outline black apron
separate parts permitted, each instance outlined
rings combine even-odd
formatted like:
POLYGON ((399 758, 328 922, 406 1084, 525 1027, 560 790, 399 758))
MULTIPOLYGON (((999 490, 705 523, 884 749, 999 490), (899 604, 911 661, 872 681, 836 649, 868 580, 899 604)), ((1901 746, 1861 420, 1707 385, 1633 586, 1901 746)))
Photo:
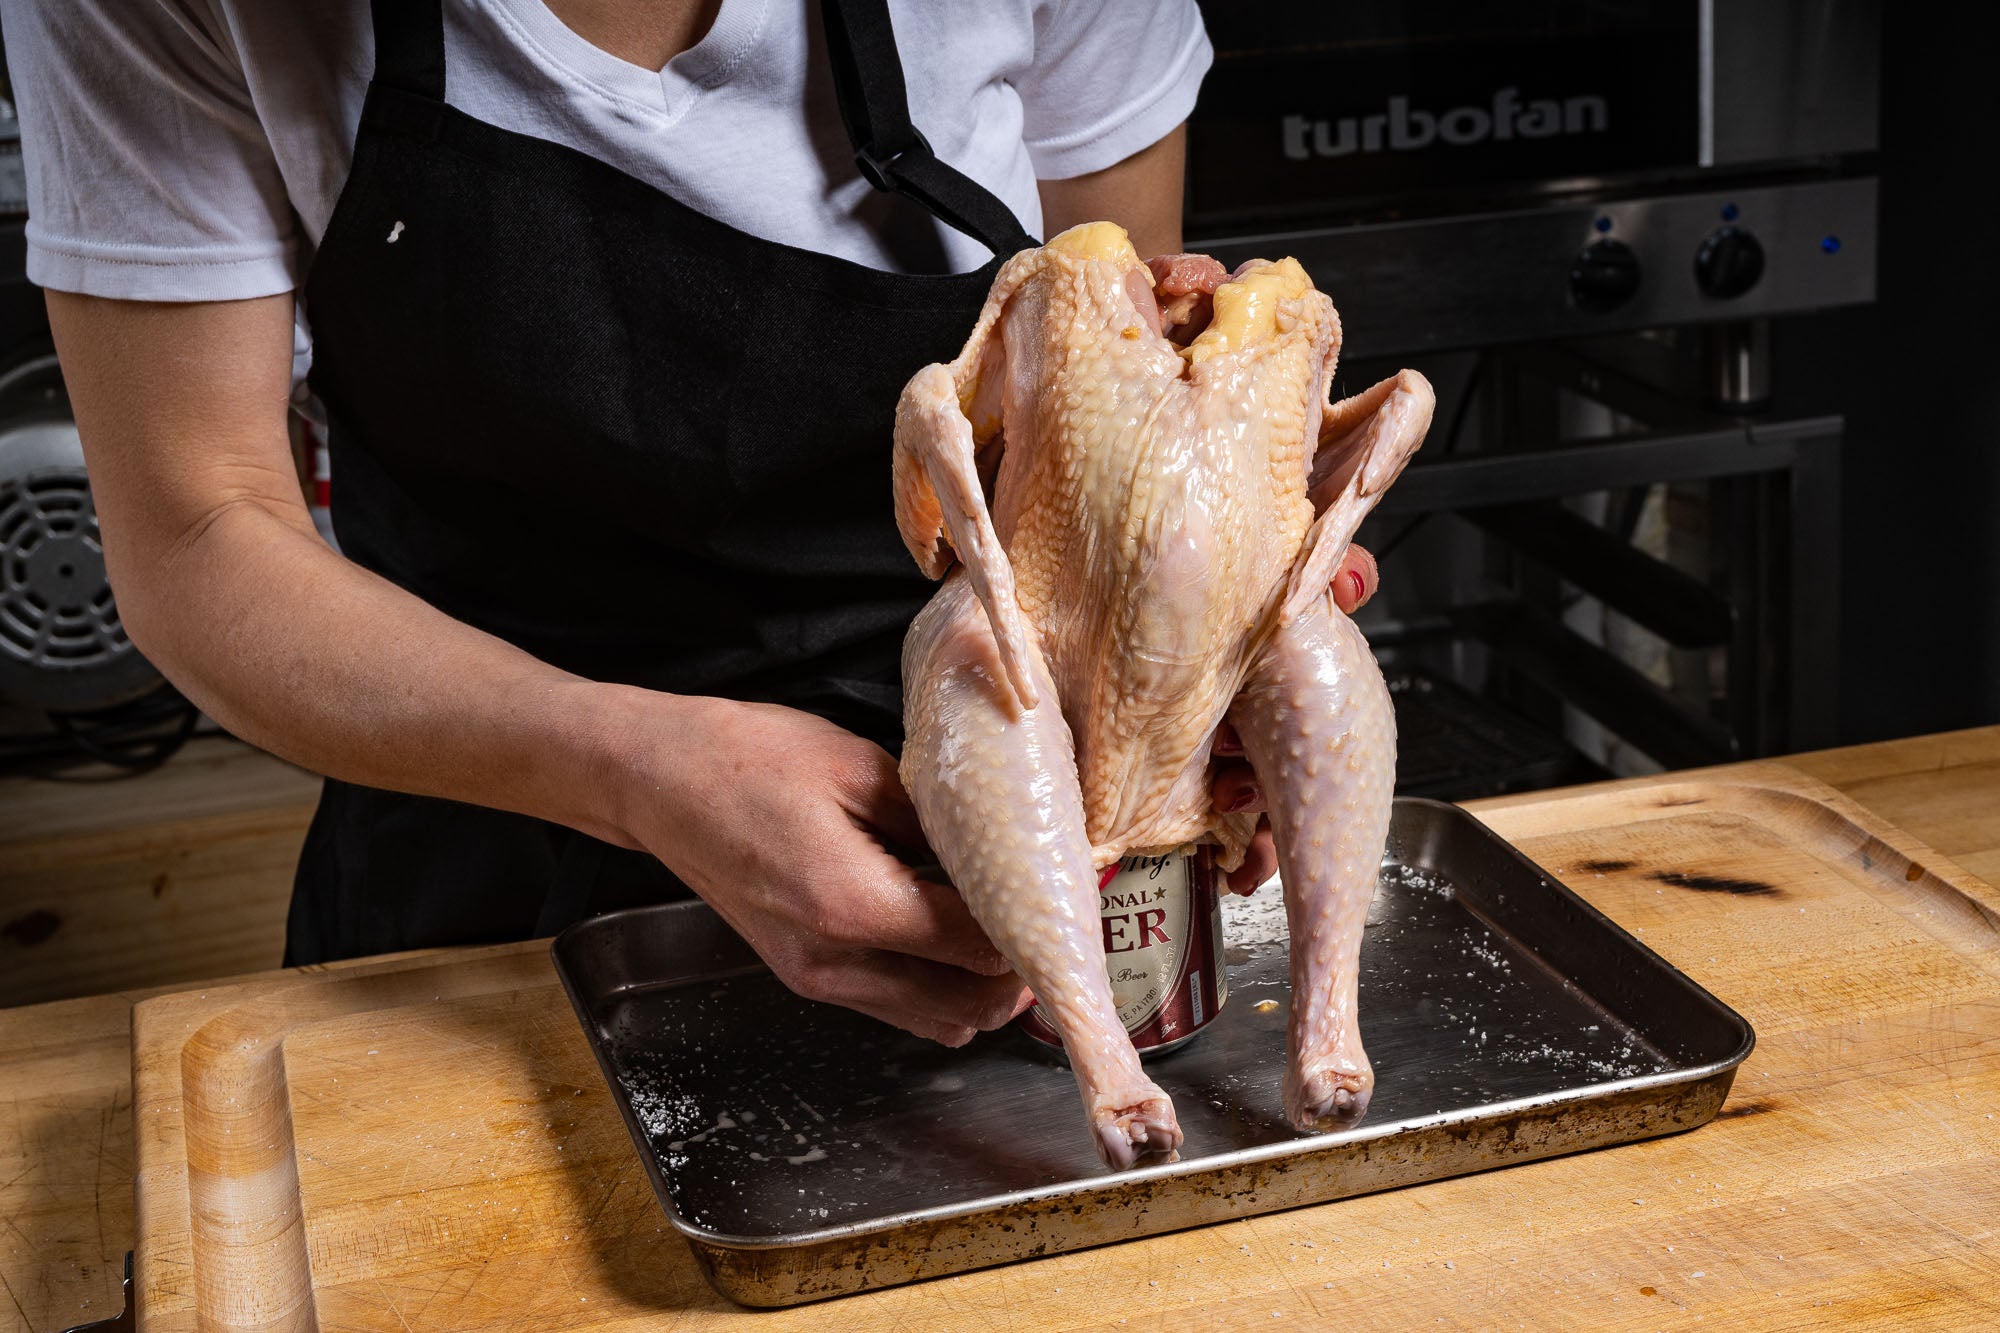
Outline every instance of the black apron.
MULTIPOLYGON (((931 594, 894 528, 889 467, 894 401, 916 367, 957 354, 1001 260, 964 275, 894 274, 746 235, 575 149, 487 125, 446 105, 441 0, 373 0, 376 59, 348 179, 304 285, 315 350, 310 383, 329 415, 335 532, 346 555, 447 613, 580 676, 677 692, 773 702, 811 711, 894 749, 900 744, 899 649, 907 625, 931 594)), ((686 892, 657 860, 527 816, 329 781, 307 837, 290 912, 288 964, 408 948, 529 938, 591 913, 686 892)), ((901 193, 1004 257, 1035 243, 999 199, 938 160, 911 124, 885 0, 825 0, 825 39, 857 165, 876 187, 901 193)))

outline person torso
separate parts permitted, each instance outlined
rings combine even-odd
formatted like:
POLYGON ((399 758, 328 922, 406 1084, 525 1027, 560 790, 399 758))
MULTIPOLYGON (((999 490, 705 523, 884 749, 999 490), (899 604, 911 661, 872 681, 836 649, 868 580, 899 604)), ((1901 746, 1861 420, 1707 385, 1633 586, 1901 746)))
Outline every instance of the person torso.
MULTIPOLYGON (((724 0, 708 33, 660 70, 648 70, 601 50, 566 26, 541 0, 460 0, 444 7, 449 104, 489 124, 573 147, 621 169, 708 216, 753 235, 892 271, 968 272, 991 257, 981 244, 874 190, 855 175, 810 6, 799 0, 724 0)), ((306 246, 318 243, 349 173, 353 138, 374 55, 363 0, 315 0, 278 6, 262 0, 222 0, 255 114, 268 133, 306 246)), ((1034 167, 1024 143, 1022 104, 1013 82, 1035 59, 1037 5, 1025 1, 988 5, 893 4, 901 47, 920 54, 949 42, 954 59, 907 62, 911 111, 941 157, 994 191, 1032 231, 1041 224, 1034 167)))
MULTIPOLYGON (((589 679, 790 705, 892 746, 899 728, 897 661, 902 630, 929 592, 895 535, 884 467, 894 399, 908 363, 947 356, 978 309, 998 258, 967 274, 895 274, 737 230, 584 151, 486 122, 443 100, 451 65, 441 50, 438 0, 378 0, 375 31, 382 47, 346 182, 302 292, 317 335, 312 380, 332 427, 334 525, 346 555, 457 618, 589 679)), ((303 854, 289 937, 293 960, 555 928, 580 914, 671 893, 672 879, 655 860, 516 815, 329 782, 303 854)), ((988 190, 959 174, 928 196, 997 256, 1034 243, 988 190)), ((858 35, 843 50, 873 52, 877 71, 897 70, 881 0, 852 0, 826 8, 858 35)), ((908 123, 880 143, 907 143, 908 123)))
MULTIPOLYGON (((376 55, 367 0, 68 0, 0 0, 19 101, 30 213, 27 229, 29 278, 47 287, 116 299, 183 301, 242 300, 292 290, 304 279, 352 166, 354 137, 376 55)), ((987 260, 984 246, 907 203, 872 191, 855 171, 841 128, 817 7, 808 0, 719 0, 712 24, 694 45, 653 70, 620 58, 567 28, 545 0, 446 0, 447 103, 489 124, 559 144, 605 162, 703 214, 751 235, 893 272, 968 272, 987 260)), ((1042 225, 1036 182, 1097 171, 1154 142, 1185 115, 1211 54, 1192 0, 980 0, 980 4, 892 0, 889 7, 907 74, 910 112, 942 160, 982 184, 1033 232, 1042 225)), ((310 329, 301 321, 294 379, 309 372, 310 329)))

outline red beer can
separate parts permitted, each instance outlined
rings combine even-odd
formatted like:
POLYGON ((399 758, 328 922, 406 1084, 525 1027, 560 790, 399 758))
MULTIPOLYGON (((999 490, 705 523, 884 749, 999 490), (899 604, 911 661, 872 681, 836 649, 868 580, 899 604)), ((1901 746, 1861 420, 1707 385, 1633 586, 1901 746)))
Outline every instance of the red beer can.
MULTIPOLYGON (((1184 1044, 1215 1019, 1226 1000, 1228 989, 1220 911, 1219 878, 1211 846, 1199 845, 1190 853, 1128 856, 1100 872, 1099 899, 1108 978, 1120 1019, 1142 1057, 1166 1053, 1184 1044)), ((1023 1031, 1044 1045, 1061 1049, 1061 1038, 1036 1003, 1016 1020, 1023 1031)))

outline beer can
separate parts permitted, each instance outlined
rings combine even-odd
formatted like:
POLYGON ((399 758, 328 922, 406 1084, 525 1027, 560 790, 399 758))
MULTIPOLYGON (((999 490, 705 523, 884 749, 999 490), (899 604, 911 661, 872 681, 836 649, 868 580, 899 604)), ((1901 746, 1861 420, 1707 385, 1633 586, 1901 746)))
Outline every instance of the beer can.
MULTIPOLYGON (((1227 997, 1218 872, 1210 846, 1197 845, 1191 853, 1128 856, 1100 872, 1099 905, 1108 978, 1119 1016, 1141 1057, 1163 1054, 1184 1044, 1215 1019, 1227 997)), ((1061 1038, 1037 1002, 1016 1020, 1024 1032, 1044 1045, 1061 1049, 1061 1038)))

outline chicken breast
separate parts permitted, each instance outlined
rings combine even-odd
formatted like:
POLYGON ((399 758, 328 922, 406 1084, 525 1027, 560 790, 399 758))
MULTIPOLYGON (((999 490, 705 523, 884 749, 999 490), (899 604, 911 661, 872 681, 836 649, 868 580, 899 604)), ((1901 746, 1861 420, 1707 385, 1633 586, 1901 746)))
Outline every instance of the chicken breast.
POLYGON ((906 742, 901 772, 935 852, 976 918, 1027 983, 1064 1039, 1101 1157, 1114 1168, 1177 1150, 1182 1138, 1170 1101, 1145 1073, 1112 1005, 1099 924, 1096 871, 1124 855, 1215 842, 1224 867, 1239 865, 1257 818, 1210 808, 1214 736, 1225 719, 1235 724, 1270 807, 1292 935, 1292 987, 1285 1111, 1299 1129, 1365 1109, 1373 1078, 1356 1027, 1356 972, 1361 932, 1386 836, 1393 782, 1394 732, 1389 696, 1363 637, 1333 603, 1328 583, 1357 526, 1420 443, 1433 411, 1429 384, 1409 371, 1336 405, 1326 401, 1342 337, 1334 308, 1294 260, 1252 261, 1230 276, 1199 256, 1143 264, 1120 227, 1100 222, 1073 229, 1005 264, 961 355, 916 373, 898 403, 893 464, 897 523, 919 566, 945 584, 910 629, 904 652, 906 742))

